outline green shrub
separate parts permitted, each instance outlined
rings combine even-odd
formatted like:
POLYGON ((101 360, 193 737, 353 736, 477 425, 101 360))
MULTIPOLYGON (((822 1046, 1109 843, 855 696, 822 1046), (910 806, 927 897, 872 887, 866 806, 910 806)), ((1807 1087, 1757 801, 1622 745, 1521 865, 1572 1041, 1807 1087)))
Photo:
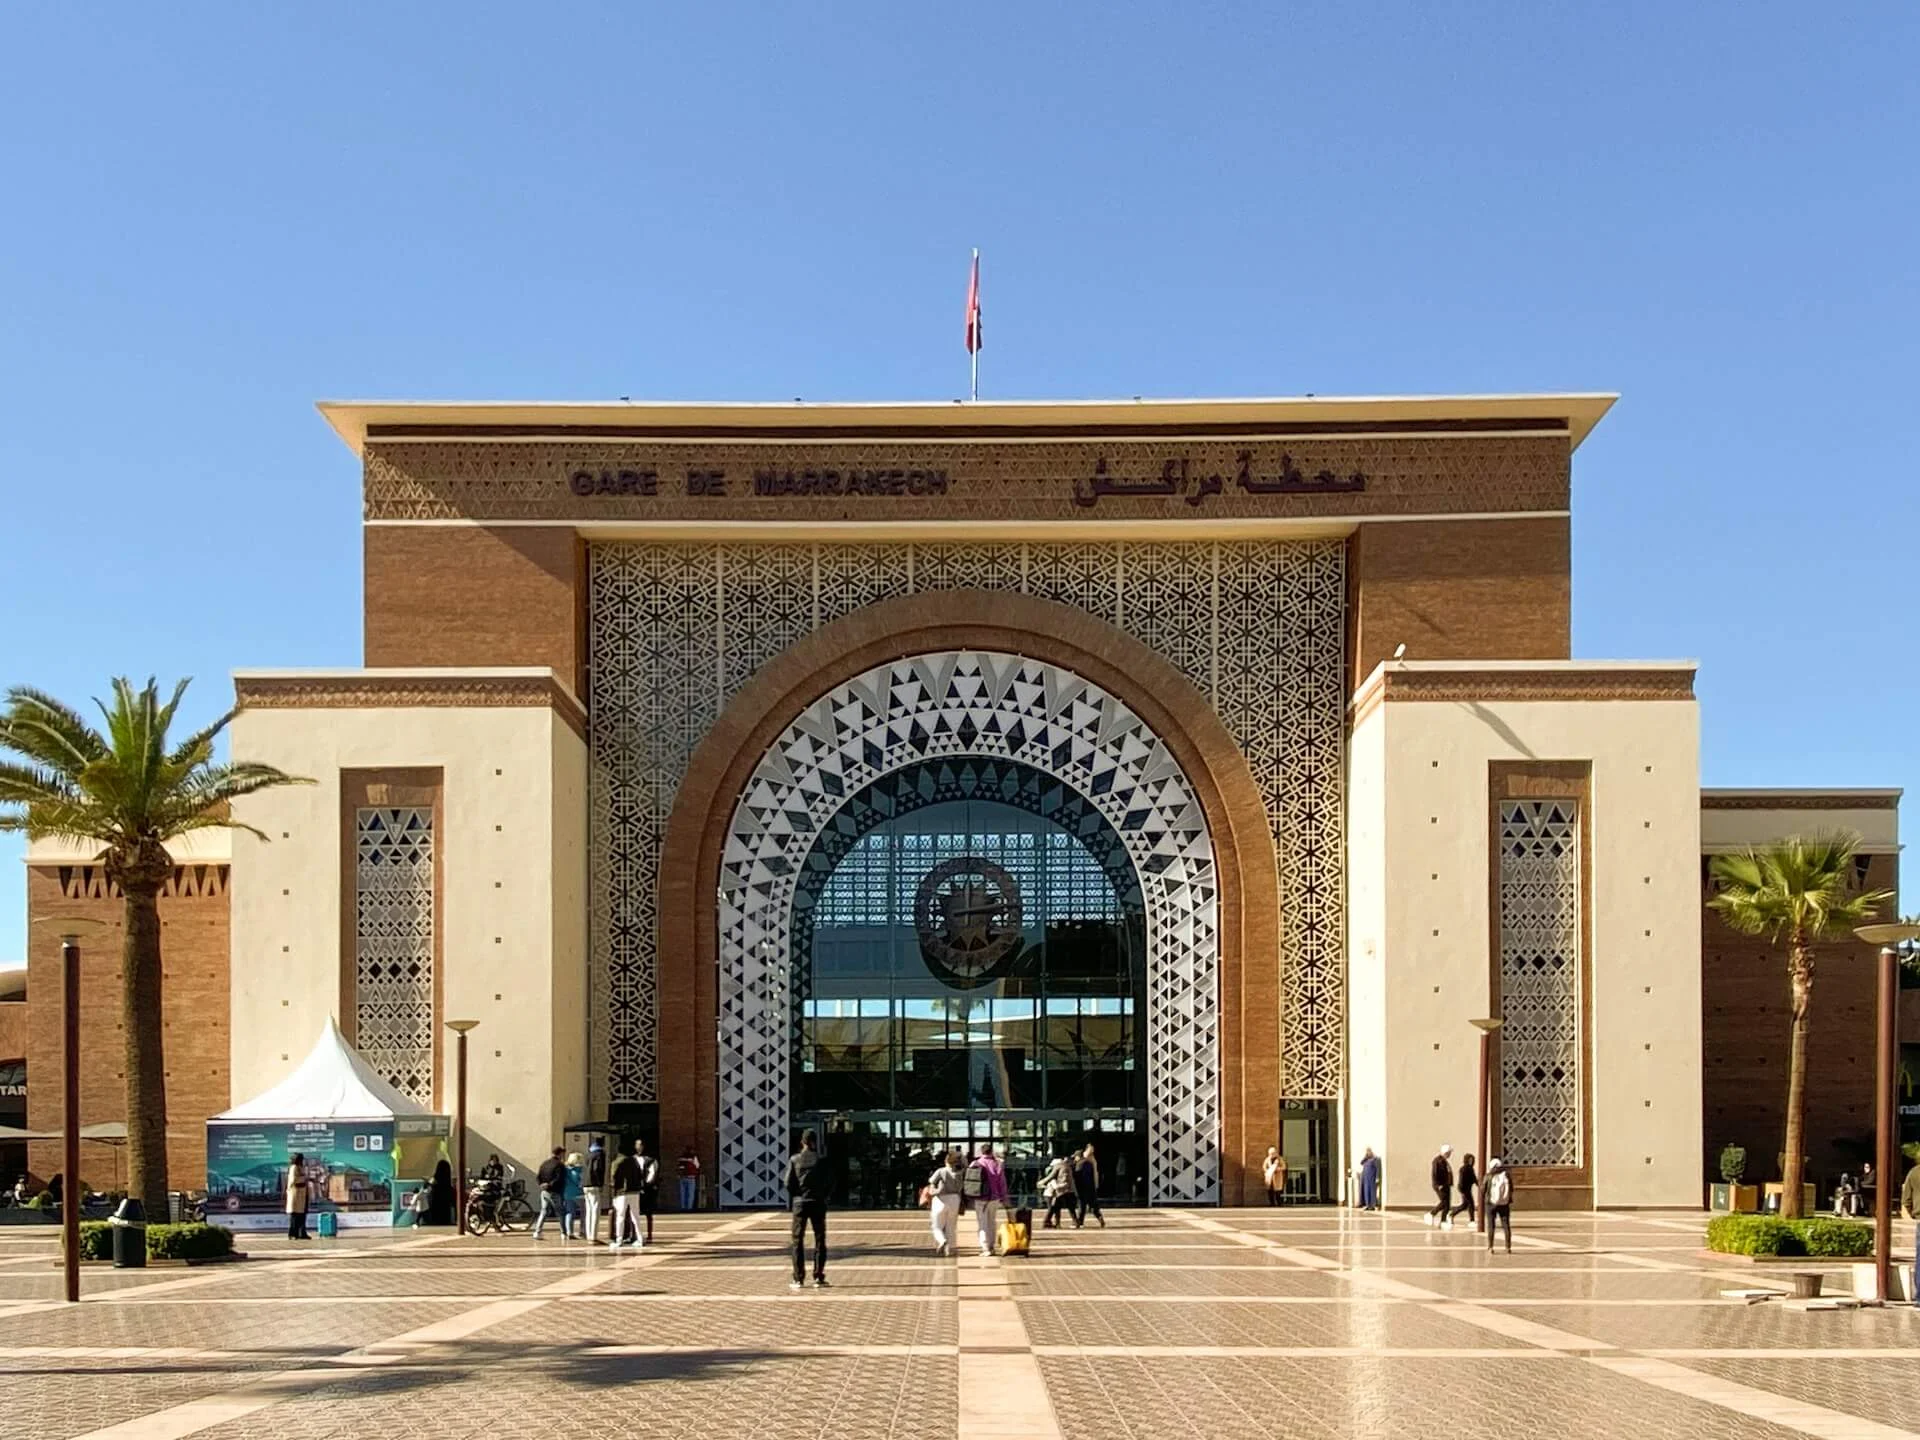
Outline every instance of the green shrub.
POLYGON ((1724 1182, 1731 1184, 1741 1183, 1747 1163, 1747 1152, 1743 1147, 1729 1144, 1720 1153, 1719 1162, 1721 1177, 1724 1182))
POLYGON ((81 1260, 111 1260, 111 1226, 104 1221, 82 1221, 79 1227, 79 1252, 81 1260))
POLYGON ((1719 1253, 1761 1256, 1785 1256, 1854 1257, 1871 1253, 1873 1232, 1869 1226, 1843 1220, 1827 1218, 1789 1220, 1767 1215, 1722 1215, 1707 1222, 1707 1248, 1719 1253))
POLYGON ((203 1259, 229 1255, 233 1248, 233 1231, 220 1226, 198 1223, 150 1225, 147 1230, 147 1249, 149 1258, 167 1260, 203 1259))
POLYGON ((1873 1249, 1873 1229, 1869 1226, 1839 1219, 1820 1218, 1801 1222, 1807 1253, 1812 1256, 1856 1257, 1870 1255, 1873 1249))
POLYGON ((1767 1256, 1805 1254, 1805 1244, 1800 1234, 1792 1223, 1774 1216, 1726 1215, 1716 1217, 1707 1224, 1707 1242, 1710 1249, 1722 1253, 1767 1256))

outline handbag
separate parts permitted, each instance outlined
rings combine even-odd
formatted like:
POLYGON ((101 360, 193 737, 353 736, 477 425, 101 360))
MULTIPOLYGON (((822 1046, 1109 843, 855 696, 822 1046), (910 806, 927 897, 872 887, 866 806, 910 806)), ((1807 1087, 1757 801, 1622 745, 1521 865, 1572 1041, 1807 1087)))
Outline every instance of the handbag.
POLYGON ((917 1203, 922 1209, 930 1205, 932 1197, 932 1185, 923 1185, 918 1192, 917 1203))

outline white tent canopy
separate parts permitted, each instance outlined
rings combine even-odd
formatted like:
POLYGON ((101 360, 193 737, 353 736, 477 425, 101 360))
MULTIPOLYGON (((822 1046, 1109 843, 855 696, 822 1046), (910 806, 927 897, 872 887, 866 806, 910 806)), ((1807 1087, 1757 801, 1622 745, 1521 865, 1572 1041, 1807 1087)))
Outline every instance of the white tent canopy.
POLYGON ((330 1015, 312 1051, 287 1079, 252 1099, 211 1118, 215 1121, 280 1122, 313 1120, 378 1121, 432 1113, 405 1096, 379 1075, 346 1041, 330 1015))

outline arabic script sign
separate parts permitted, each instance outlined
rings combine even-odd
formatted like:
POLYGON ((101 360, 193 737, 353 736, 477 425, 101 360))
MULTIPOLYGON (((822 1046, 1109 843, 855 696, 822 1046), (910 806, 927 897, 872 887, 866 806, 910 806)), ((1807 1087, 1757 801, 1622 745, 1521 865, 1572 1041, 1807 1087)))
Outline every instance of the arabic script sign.
POLYGON ((1251 451, 1240 450, 1230 479, 1217 470, 1196 472, 1187 458, 1164 460, 1157 478, 1124 478, 1110 473, 1107 457, 1099 457, 1092 475, 1074 483, 1073 501, 1077 507, 1094 507, 1103 497, 1182 497, 1189 506, 1199 506, 1230 483, 1249 495, 1316 495, 1364 492, 1368 479, 1357 467, 1344 476, 1325 468, 1307 475, 1296 464, 1290 452, 1282 453, 1276 472, 1266 475, 1254 474, 1251 451))

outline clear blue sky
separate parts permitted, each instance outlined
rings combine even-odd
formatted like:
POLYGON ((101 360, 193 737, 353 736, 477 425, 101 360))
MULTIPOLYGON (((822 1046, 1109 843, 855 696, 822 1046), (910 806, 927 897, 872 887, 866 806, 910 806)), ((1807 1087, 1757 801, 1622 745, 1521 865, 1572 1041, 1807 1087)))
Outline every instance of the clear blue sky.
MULTIPOLYGON (((0 677, 82 699, 116 672, 194 675, 196 716, 226 702, 233 667, 359 663, 357 467, 310 408, 317 397, 845 399, 952 397, 963 393, 962 307, 968 247, 985 252, 983 393, 1000 398, 1615 389, 1625 398, 1576 458, 1575 646, 1581 657, 1699 657, 1707 784, 1920 785, 1913 749, 1912 585, 1901 565, 1917 516, 1910 428, 1920 340, 1916 251, 1920 6, 1775 4, 1070 6, 841 4, 806 6, 364 6, 8 7, 0 31, 0 472, 13 573, 0 606, 0 677)), ((0 964, 25 944, 19 847, 0 848, 0 964)))

